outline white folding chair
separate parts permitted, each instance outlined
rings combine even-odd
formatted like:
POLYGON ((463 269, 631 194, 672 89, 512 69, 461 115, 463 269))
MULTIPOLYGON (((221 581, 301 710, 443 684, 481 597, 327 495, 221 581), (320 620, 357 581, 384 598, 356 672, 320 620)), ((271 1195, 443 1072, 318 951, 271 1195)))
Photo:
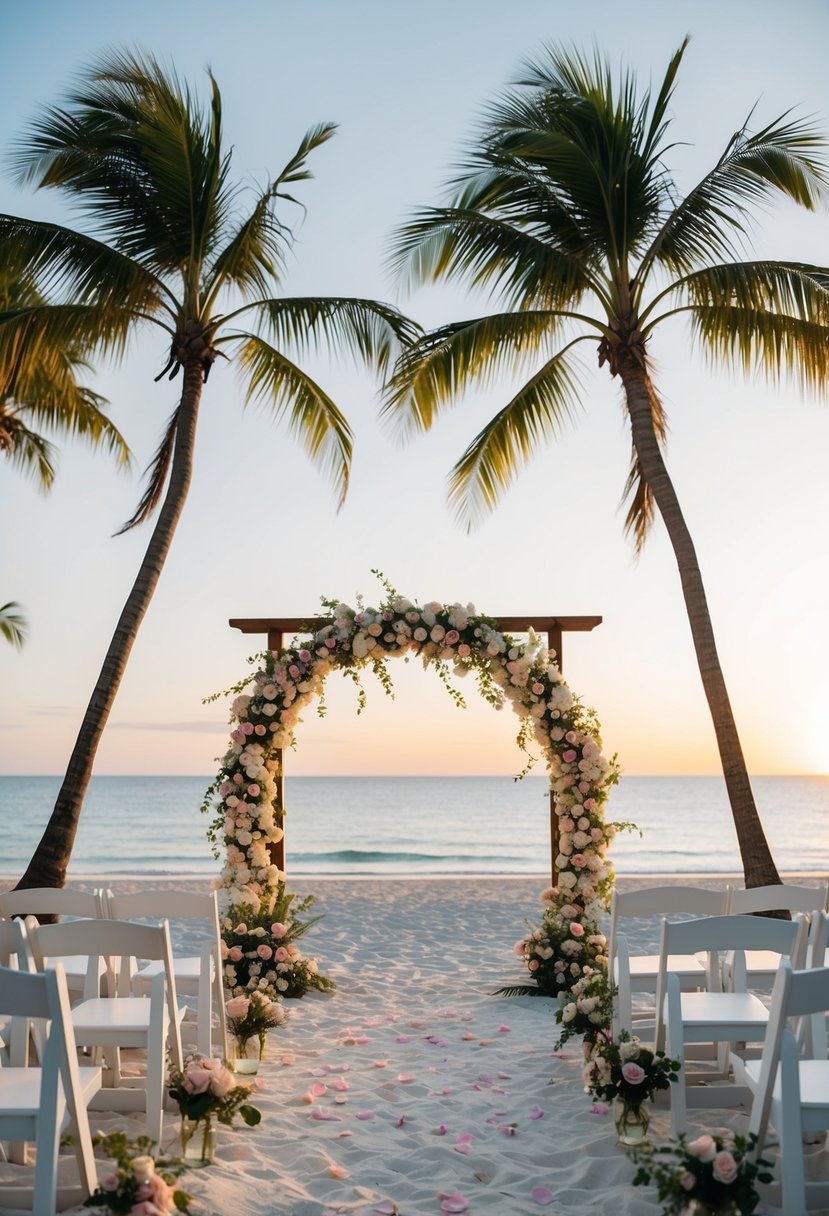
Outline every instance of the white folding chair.
MULTIPOLYGON (((20 920, 0 920, 0 967, 23 971, 35 974, 35 969, 29 948, 25 924, 20 920)), ((0 1016, 0 1067, 11 1064, 11 1058, 19 1059, 27 1049, 28 1025, 25 1019, 0 1016), (24 1040, 18 1042, 22 1033, 24 1040)))
POLYGON ((759 1043, 764 1039, 768 1022, 768 1009, 756 995, 746 992, 743 950, 766 948, 800 966, 804 958, 808 926, 805 920, 784 921, 746 916, 723 916, 673 923, 663 918, 656 1000, 657 1022, 655 1044, 681 1063, 678 1079, 670 1088, 672 1133, 674 1137, 687 1130, 687 1106, 716 1107, 733 1105, 745 1096, 745 1090, 736 1085, 711 1085, 711 1072, 688 1078, 685 1066, 687 1044, 721 1044, 718 1072, 727 1077, 731 1060, 728 1044, 759 1043), (668 959, 673 953, 692 953, 707 952, 708 958, 706 991, 681 992, 678 976, 669 972, 668 959), (720 952, 736 951, 733 972, 734 991, 722 992, 720 952), (701 1079, 702 1085, 688 1084, 701 1079))
MULTIPOLYGON (((47 916, 79 918, 99 918, 102 914, 102 892, 98 889, 88 892, 69 887, 56 888, 33 888, 8 891, 0 894, 0 916, 4 918, 34 916, 39 920, 47 916)), ((71 1000, 77 999, 85 990, 89 959, 82 955, 61 959, 71 1000)))
MULTIPOLYGON (((207 927, 207 936, 199 955, 190 956, 172 955, 177 991, 181 996, 195 997, 197 1023, 197 1049, 206 1056, 213 1056, 213 1007, 215 1003, 219 1032, 219 1045, 224 1059, 228 1059, 228 1046, 217 895, 165 890, 147 890, 126 894, 116 894, 107 889, 103 897, 106 914, 114 920, 129 920, 164 917, 170 920, 201 920, 207 927)), ((162 965, 159 960, 140 967, 132 979, 136 991, 146 990, 162 965)))
MULTIPOLYGON (((726 890, 726 910, 728 914, 742 915, 778 911, 793 913, 812 914, 825 908, 829 897, 829 887, 825 885, 815 887, 786 884, 772 885, 745 889, 728 886, 726 890)), ((779 958, 771 952, 763 950, 746 952, 745 959, 748 987, 771 987, 775 980, 779 958)), ((726 961, 725 983, 728 982, 728 961, 726 961)))
POLYGON ((818 1017, 824 1023, 829 1006, 829 968, 795 971, 785 959, 778 970, 773 990, 770 1020, 761 1059, 735 1061, 735 1074, 749 1089, 754 1097, 748 1131, 758 1136, 757 1150, 762 1152, 770 1123, 779 1137, 778 1164, 782 1209, 786 1216, 805 1216, 808 1206, 824 1208, 829 1206, 829 1183, 806 1181, 803 1140, 812 1141, 816 1133, 829 1130, 829 1061, 825 1056, 800 1058, 795 1031, 788 1025, 789 1019, 811 1020, 818 1017))
MULTIPOLYGON (((16 1020, 43 1019, 49 1021, 40 1067, 29 1067, 27 1055, 0 1069, 0 1138, 11 1141, 9 1159, 25 1165, 25 1142, 35 1142, 36 1148, 33 1189, 0 1183, 0 1206, 6 1208, 33 1207, 34 1216, 52 1216, 59 1207, 74 1205, 89 1197, 97 1183, 86 1105, 101 1085, 101 1068, 78 1068, 65 976, 59 963, 41 976, 24 970, 0 968, 0 1011, 16 1020), (67 1116, 81 1183, 71 1190, 58 1189, 58 1160, 62 1127, 67 1116)), ((15 1040, 28 1045, 28 1031, 15 1040)))
POLYGON ((32 926, 29 931, 35 963, 42 970, 44 957, 52 959, 85 951, 105 959, 108 996, 98 997, 91 972, 86 998, 70 1011, 77 1045, 102 1049, 106 1066, 103 1087, 92 1103, 96 1109, 146 1110, 147 1134, 157 1144, 162 1140, 166 1045, 177 1069, 182 1067, 180 1020, 186 1010, 178 1008, 167 921, 152 927, 128 922, 108 920, 84 920, 60 925, 32 926), (132 959, 160 960, 164 966, 152 980, 150 996, 134 996, 131 991, 132 959), (121 1072, 121 1048, 143 1048, 146 1053, 146 1076, 128 1077, 121 1072))
MULTIPOLYGON (((623 931, 625 919, 682 916, 697 916, 718 915, 724 912, 725 892, 696 887, 664 886, 628 892, 613 891, 611 902, 611 920, 608 944, 609 974, 617 990, 613 1004, 612 1032, 617 1039, 621 1029, 634 1030, 641 1037, 653 1031, 654 1023, 647 1013, 639 1013, 633 1018, 632 993, 655 993, 659 966, 659 955, 631 955, 623 931)), ((705 965, 692 954, 671 956, 668 969, 679 976, 681 989, 692 989, 705 986, 705 965)))

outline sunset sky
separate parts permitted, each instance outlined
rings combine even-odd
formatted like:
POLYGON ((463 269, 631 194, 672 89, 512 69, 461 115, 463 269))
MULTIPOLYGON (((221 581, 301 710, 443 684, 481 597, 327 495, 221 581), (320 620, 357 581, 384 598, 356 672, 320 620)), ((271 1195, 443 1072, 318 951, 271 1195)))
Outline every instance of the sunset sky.
MULTIPOLYGON (((372 566, 412 599, 472 602, 486 614, 597 614, 605 619, 597 631, 565 638, 564 676, 600 716, 605 744, 629 774, 717 772, 717 757, 671 550, 659 522, 639 561, 624 536, 621 501, 630 446, 618 388, 602 370, 586 369, 583 413, 558 442, 542 450, 496 512, 469 536, 454 523, 444 497, 448 470, 483 423, 506 401, 510 384, 468 394, 427 434, 403 447, 377 424, 377 384, 349 364, 307 362, 349 418, 356 436, 351 492, 338 515, 333 492, 286 432, 259 409, 244 410, 232 367, 217 365, 204 394, 192 490, 166 568, 141 632, 97 758, 100 774, 209 774, 226 743, 227 706, 200 701, 239 679, 258 643, 227 628, 228 617, 315 614, 321 597, 378 599, 372 566)), ((341 129, 310 163, 316 178, 296 190, 307 211, 286 273, 285 294, 367 295, 393 301, 426 327, 485 311, 486 302, 456 289, 427 288, 405 298, 383 267, 391 232, 418 205, 435 204, 482 107, 547 40, 599 48, 657 82, 686 32, 691 35, 674 100, 672 168, 682 189, 693 186, 755 105, 757 126, 794 107, 829 130, 829 6, 822 0, 699 0, 694 4, 465 0, 196 3, 35 0, 3 7, 0 46, 0 211, 72 221, 60 198, 24 191, 7 172, 10 146, 40 105, 59 101, 74 74, 108 46, 139 46, 169 61, 203 96, 209 64, 222 90, 234 177, 260 186, 286 162, 309 125, 334 119, 341 129)), ((700 558, 720 653, 751 772, 829 773, 829 477, 829 398, 808 401, 791 384, 772 387, 710 369, 679 320, 649 347, 670 420, 668 463, 700 558)), ((28 614, 31 635, 22 653, 0 644, 0 775, 61 773, 114 626, 150 535, 147 527, 113 538, 141 495, 141 477, 176 400, 177 384, 152 382, 166 355, 154 335, 146 334, 117 368, 102 364, 94 381, 136 454, 133 474, 118 475, 103 456, 66 443, 55 488, 47 498, 0 460, 0 603, 17 599, 28 614)), ((521 765, 513 743, 516 723, 475 700, 460 714, 432 674, 400 662, 392 667, 399 694, 391 706, 368 675, 369 709, 358 719, 352 685, 332 680, 325 721, 309 716, 288 766, 295 773, 510 774, 521 765)), ((762 255, 829 265, 829 217, 782 205, 764 218, 754 248, 762 255)))

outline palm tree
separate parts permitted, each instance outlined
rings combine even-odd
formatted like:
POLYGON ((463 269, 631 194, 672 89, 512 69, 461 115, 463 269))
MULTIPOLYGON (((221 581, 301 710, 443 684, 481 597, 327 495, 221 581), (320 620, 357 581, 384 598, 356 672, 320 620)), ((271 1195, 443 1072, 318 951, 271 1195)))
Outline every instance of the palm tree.
POLYGON ((6 641, 17 649, 21 649, 26 639, 28 628, 26 619, 20 610, 20 605, 14 601, 10 601, 0 607, 0 634, 6 641))
POLYGON ((658 510, 674 550, 703 686, 709 704, 748 886, 780 881, 759 821, 718 655, 695 549, 663 458, 667 422, 652 365, 652 338, 661 322, 683 314, 710 356, 749 372, 758 367, 773 378, 790 369, 810 389, 824 383, 829 372, 829 270, 790 262, 745 260, 752 213, 769 199, 782 195, 811 210, 826 188, 824 141, 811 126, 784 115, 755 132, 746 123, 732 136, 713 168, 682 198, 668 170, 668 108, 687 39, 672 58, 657 94, 639 92, 633 75, 622 70, 616 81, 605 59, 549 47, 490 109, 453 186, 451 205, 420 210, 396 235, 392 264, 413 283, 444 278, 490 289, 503 311, 435 329, 401 356, 389 385, 383 411, 407 433, 428 429, 459 387, 485 381, 532 358, 527 380, 473 440, 451 472, 450 500, 466 526, 494 505, 541 441, 553 437, 579 401, 576 354, 587 343, 620 384, 633 442, 626 527, 640 550, 658 510))
POLYGON ((130 465, 130 451, 120 432, 103 411, 107 401, 78 382, 78 374, 90 366, 72 335, 50 334, 43 322, 42 309, 46 302, 33 283, 13 273, 7 258, 0 269, 0 450, 12 466, 32 476, 45 493, 54 483, 56 448, 41 432, 42 428, 85 440, 94 448, 104 444, 120 468, 130 465))
POLYGON ((352 444, 348 423, 331 398, 287 353, 340 345, 382 370, 417 333, 416 328, 389 305, 353 298, 287 298, 278 296, 281 268, 293 234, 276 214, 277 202, 293 201, 289 189, 309 177, 307 156, 332 136, 335 126, 327 122, 309 130, 283 171, 247 202, 229 179, 231 152, 222 146, 222 96, 212 75, 207 106, 154 58, 131 52, 110 52, 86 72, 63 106, 45 110, 16 148, 16 166, 21 181, 64 191, 89 219, 88 231, 8 215, 0 216, 0 265, 6 252, 21 257, 28 273, 51 302, 35 312, 46 334, 95 342, 98 349, 118 356, 135 327, 152 326, 165 334, 165 373, 182 376, 181 394, 150 467, 143 497, 122 531, 142 523, 158 508, 158 516, 133 587, 124 606, 79 731, 51 818, 19 886, 62 885, 96 751, 134 642, 164 565, 190 484, 196 426, 203 385, 217 357, 235 355, 248 399, 264 399, 302 442, 308 455, 330 475, 342 500, 347 488, 352 444))

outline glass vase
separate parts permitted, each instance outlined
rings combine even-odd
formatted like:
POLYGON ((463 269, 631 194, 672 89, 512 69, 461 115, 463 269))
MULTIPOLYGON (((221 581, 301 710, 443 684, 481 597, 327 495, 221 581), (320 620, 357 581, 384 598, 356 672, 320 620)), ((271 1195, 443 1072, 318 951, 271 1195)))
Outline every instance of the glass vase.
POLYGON ((182 1159, 188 1162, 191 1168, 211 1164, 215 1151, 215 1130, 209 1116, 194 1120, 182 1114, 181 1127, 181 1139, 182 1159))
POLYGON ((265 1036, 254 1035, 244 1040, 232 1035, 229 1041, 229 1055, 228 1066, 235 1072, 240 1075, 254 1076, 258 1073, 260 1065, 264 1052, 265 1036))
POLYGON ((622 1098, 618 1097, 614 1099, 613 1112, 615 1127, 619 1144, 626 1147, 639 1147, 646 1143, 650 1117, 647 1102, 631 1103, 622 1098))
POLYGON ((735 1203, 729 1203, 725 1206, 712 1206, 704 1201, 697 1199, 690 1199, 679 1216, 738 1216, 739 1210, 735 1203))

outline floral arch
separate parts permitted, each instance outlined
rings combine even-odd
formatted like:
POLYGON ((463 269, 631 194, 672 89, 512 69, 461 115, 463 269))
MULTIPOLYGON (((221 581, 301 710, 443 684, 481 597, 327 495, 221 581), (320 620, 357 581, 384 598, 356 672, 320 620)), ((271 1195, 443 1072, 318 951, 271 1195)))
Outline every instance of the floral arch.
POLYGON ((325 615, 318 617, 309 640, 256 656, 261 666, 233 688, 231 743, 205 799, 206 808, 217 794, 216 814, 208 834, 216 847, 223 843, 226 857, 219 882, 230 916, 269 915, 284 888, 285 875, 273 859, 274 848, 283 837, 276 798, 282 749, 292 745, 302 711, 323 695, 326 677, 339 669, 359 682, 361 670, 371 668, 388 693, 392 688, 386 662, 393 658, 419 657, 425 667, 433 667, 459 705, 465 704, 450 676, 474 676, 481 695, 498 709, 508 704, 519 717, 518 743, 525 752, 534 739, 547 763, 558 830, 555 885, 542 892, 543 924, 516 947, 542 991, 565 993, 580 979, 605 963, 598 920, 607 903, 614 876, 606 852, 618 826, 605 820, 605 803, 619 775, 615 759, 604 758, 596 712, 583 706, 564 681, 554 654, 532 630, 524 641, 501 632, 496 621, 477 613, 471 604, 413 603, 386 584, 386 599, 376 608, 324 600, 325 615))

